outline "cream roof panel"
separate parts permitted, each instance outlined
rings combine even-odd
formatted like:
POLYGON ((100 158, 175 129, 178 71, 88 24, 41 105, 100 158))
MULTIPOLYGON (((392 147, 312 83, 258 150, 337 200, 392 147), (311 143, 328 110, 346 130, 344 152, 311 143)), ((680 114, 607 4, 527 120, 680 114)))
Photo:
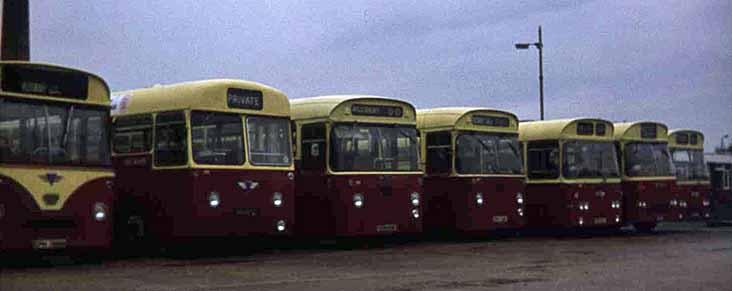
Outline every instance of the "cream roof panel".
POLYGON ((320 119, 326 119, 339 122, 347 122, 351 121, 366 122, 370 120, 382 120, 388 117, 354 116, 351 114, 349 106, 355 103, 369 105, 398 106, 404 108, 402 118, 391 118, 394 122, 403 124, 407 123, 414 124, 416 121, 416 109, 409 103, 399 99, 389 97, 366 95, 332 95, 330 96, 323 96, 295 99, 290 102, 292 111, 292 119, 297 120, 320 119))
POLYGON ((519 139, 522 141, 547 140, 553 140, 569 138, 596 140, 613 140, 614 128, 612 122, 603 119, 595 118, 574 118, 570 119, 564 119, 540 121, 519 122, 519 139), (589 135, 577 135, 576 132, 577 123, 584 122, 601 123, 606 125, 605 136, 589 135))
POLYGON ((626 140, 649 141, 653 141, 668 142, 668 127, 664 124, 659 122, 653 121, 634 121, 636 122, 631 122, 615 123, 615 139, 624 141, 626 140), (640 138, 640 132, 641 124, 654 124, 658 128, 660 127, 661 130, 657 132, 657 136, 656 139, 644 139, 640 138))
POLYGON ((277 89, 255 82, 231 79, 215 79, 163 85, 158 85, 148 88, 123 91, 113 93, 113 107, 118 106, 117 110, 113 110, 113 115, 126 115, 187 109, 198 110, 221 111, 246 114, 269 115, 287 117, 290 113, 290 107, 288 97, 277 89), (263 110, 228 108, 227 90, 230 88, 261 91, 263 96, 263 110))
MULTIPOLYGON (((473 107, 442 107, 444 108, 421 109, 417 111, 417 126, 421 129, 466 127, 470 121, 466 119, 474 114, 483 115, 497 116, 509 118, 509 127, 505 128, 481 126, 490 132, 490 129, 502 131, 516 131, 518 128, 518 119, 515 114, 510 112, 491 108, 473 107)), ((482 127, 479 126, 474 126, 473 129, 478 129, 482 127)))
POLYGON ((675 130, 670 130, 668 135, 669 147, 675 148, 679 148, 698 149, 703 150, 704 140, 704 134, 700 131, 689 129, 673 129, 675 130), (676 144, 676 136, 680 134, 697 134, 699 137, 698 141, 696 145, 688 144, 676 144))

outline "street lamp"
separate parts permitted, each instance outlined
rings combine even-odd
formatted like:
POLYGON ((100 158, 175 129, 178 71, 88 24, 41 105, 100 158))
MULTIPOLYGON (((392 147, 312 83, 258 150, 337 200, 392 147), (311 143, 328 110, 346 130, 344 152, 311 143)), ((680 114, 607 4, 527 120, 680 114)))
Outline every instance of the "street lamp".
POLYGON ((544 106, 543 102, 544 98, 543 85, 543 56, 542 52, 543 46, 541 25, 538 28, 538 42, 534 43, 516 43, 515 46, 517 50, 529 49, 529 47, 533 45, 538 49, 539 57, 539 80, 540 102, 540 114, 541 120, 544 120, 544 106))
POLYGON ((723 153, 725 151, 725 147, 724 140, 729 137, 729 134, 725 134, 725 135, 721 137, 721 142, 720 149, 723 153))

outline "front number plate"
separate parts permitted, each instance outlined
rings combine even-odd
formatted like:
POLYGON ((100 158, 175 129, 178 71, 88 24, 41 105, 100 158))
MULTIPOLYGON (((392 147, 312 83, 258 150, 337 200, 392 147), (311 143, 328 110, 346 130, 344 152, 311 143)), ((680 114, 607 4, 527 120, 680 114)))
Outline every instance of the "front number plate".
POLYGON ((506 216, 493 216, 492 219, 494 223, 506 223, 508 221, 508 217, 506 216))
POLYGON ((376 225, 378 226, 376 228, 377 232, 393 232, 397 231, 397 225, 395 224, 385 224, 383 225, 376 225))
POLYGON ((607 222, 607 218, 605 217, 596 217, 598 218, 594 218, 594 224, 606 224, 607 222))

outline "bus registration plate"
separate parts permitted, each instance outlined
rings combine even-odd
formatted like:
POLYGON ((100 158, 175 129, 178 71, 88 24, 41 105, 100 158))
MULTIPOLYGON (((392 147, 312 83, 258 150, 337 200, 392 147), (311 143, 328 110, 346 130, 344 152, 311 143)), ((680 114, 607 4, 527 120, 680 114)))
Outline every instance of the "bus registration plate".
POLYGON ((393 232, 397 231, 397 225, 395 224, 385 224, 383 225, 376 225, 378 226, 376 228, 377 232, 393 232))
POLYGON ((235 214, 239 216, 258 216, 258 214, 259 212, 257 208, 235 208, 234 211, 235 214))
POLYGON ((494 223, 506 223, 508 221, 508 217, 506 216, 493 216, 492 219, 494 223))
POLYGON ((595 218, 594 219, 594 224, 606 224, 607 222, 607 218, 605 217, 597 217, 595 218))

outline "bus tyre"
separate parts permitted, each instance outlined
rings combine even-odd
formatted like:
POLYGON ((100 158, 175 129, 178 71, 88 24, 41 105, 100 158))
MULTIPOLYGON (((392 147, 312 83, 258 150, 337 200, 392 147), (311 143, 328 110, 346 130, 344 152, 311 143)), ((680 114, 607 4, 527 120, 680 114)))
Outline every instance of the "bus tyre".
POLYGON ((636 231, 644 233, 649 233, 653 231, 656 226, 656 223, 649 223, 645 222, 647 223, 635 223, 634 225, 634 229, 635 227, 636 231))

